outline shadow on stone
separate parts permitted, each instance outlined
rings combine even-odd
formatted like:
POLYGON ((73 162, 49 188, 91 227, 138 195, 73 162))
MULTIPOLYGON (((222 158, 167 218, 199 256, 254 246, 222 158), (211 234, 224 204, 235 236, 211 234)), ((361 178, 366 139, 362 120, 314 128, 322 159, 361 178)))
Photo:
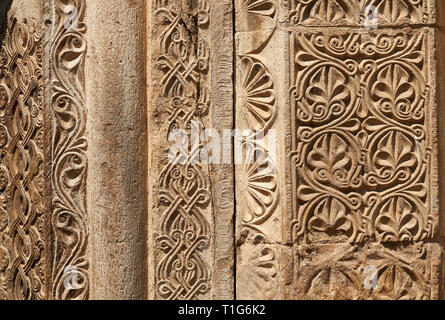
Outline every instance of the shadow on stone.
POLYGON ((8 12, 11 6, 13 0, 0 0, 0 44, 2 44, 7 28, 7 20, 8 12))

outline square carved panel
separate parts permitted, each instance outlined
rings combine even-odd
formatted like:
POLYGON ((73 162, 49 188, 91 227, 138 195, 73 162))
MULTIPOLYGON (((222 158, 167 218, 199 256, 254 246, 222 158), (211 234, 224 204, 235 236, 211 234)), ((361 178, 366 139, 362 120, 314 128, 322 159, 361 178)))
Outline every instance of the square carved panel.
POLYGON ((398 30, 381 30, 371 33, 364 29, 350 30, 337 30, 295 29, 291 37, 291 80, 293 200, 294 213, 292 228, 294 242, 304 243, 350 242, 355 243, 368 241, 389 242, 421 241, 434 238, 437 230, 438 216, 437 204, 436 123, 434 44, 434 33, 430 28, 398 30))

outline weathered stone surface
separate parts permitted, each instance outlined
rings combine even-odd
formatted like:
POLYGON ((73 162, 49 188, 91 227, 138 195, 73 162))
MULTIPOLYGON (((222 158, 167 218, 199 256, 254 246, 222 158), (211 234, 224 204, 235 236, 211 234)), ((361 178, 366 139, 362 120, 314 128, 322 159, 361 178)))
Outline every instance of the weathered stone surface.
POLYGON ((360 242, 370 239, 383 242, 419 241, 436 239, 438 227, 437 192, 436 102, 435 97, 435 35, 433 29, 400 30, 384 29, 371 33, 361 30, 303 30, 293 30, 291 49, 293 61, 291 74, 292 92, 292 119, 296 120, 293 129, 293 155, 292 159, 295 206, 293 226, 293 239, 300 243, 348 242, 360 242))
POLYGON ((98 1, 74 0, 9 0, 0 2, 0 299, 434 299, 445 298, 443 251, 445 231, 441 202, 445 196, 443 167, 445 152, 444 110, 445 59, 444 0, 120 0, 98 1))
POLYGON ((45 57, 44 63, 45 83, 45 111, 47 130, 45 135, 48 146, 48 159, 46 165, 49 169, 45 182, 49 185, 51 201, 50 208, 51 213, 47 223, 51 237, 51 264, 46 270, 50 277, 50 290, 46 298, 51 299, 88 299, 90 286, 89 259, 87 255, 88 233, 86 205, 86 184, 88 161, 86 153, 87 143, 85 136, 86 124, 84 62, 87 45, 85 37, 86 30, 84 19, 86 4, 84 0, 74 0, 69 3, 61 0, 51 0, 44 3, 45 57))
POLYGON ((145 9, 142 0, 129 7, 125 1, 117 0, 109 0, 105 8, 101 2, 87 2, 85 23, 89 27, 85 37, 89 45, 85 61, 86 117, 87 122, 86 137, 88 144, 87 206, 90 253, 91 284, 90 289, 92 299, 145 299, 147 295, 147 270, 146 266, 147 248, 147 188, 146 184, 147 160, 146 148, 147 140, 145 66, 145 9))
MULTIPOLYGON (((328 260, 330 251, 341 260, 350 247, 386 246, 385 254, 407 254, 414 264, 421 264, 423 257, 412 254, 406 243, 419 247, 424 241, 435 242, 439 239, 438 131, 437 127, 439 82, 437 76, 438 31, 435 27, 440 9, 435 1, 237 1, 236 48, 237 52, 236 109, 236 126, 260 131, 277 130, 277 165, 274 172, 263 173, 268 157, 258 155, 253 163, 236 170, 237 210, 237 298, 285 297, 289 299, 310 299, 316 296, 328 299, 354 298, 367 299, 389 298, 438 299, 439 293, 440 245, 434 242, 433 257, 426 263, 434 266, 434 272, 424 271, 427 280, 411 279, 418 288, 406 296, 386 293, 351 293, 341 277, 319 286, 316 293, 305 291, 307 265, 300 261, 297 250, 290 254, 286 247, 305 245, 319 249, 318 261, 328 260), (364 10, 369 5, 375 6, 376 20, 368 20, 364 10), (257 269, 262 266, 263 278, 257 276, 258 272, 246 273, 245 268, 257 269), (250 173, 252 183, 242 175, 244 171, 250 173), (263 293, 258 288, 257 279, 262 279, 263 293), (242 201, 250 195, 250 201, 242 201)), ((350 256, 352 265, 359 266, 363 261, 362 254, 350 256)), ((321 277, 330 279, 328 270, 321 273, 321 277)))
POLYGON ((391 299, 389 300, 438 299, 439 295, 439 283, 441 259, 441 249, 439 244, 417 244, 413 245, 395 244, 388 245, 376 244, 353 245, 347 244, 328 244, 324 245, 302 245, 293 247, 296 258, 295 271, 295 291, 293 299, 391 299))
POLYGON ((290 8, 289 15, 290 23, 296 25, 319 26, 362 26, 367 23, 370 19, 376 19, 379 27, 407 25, 417 25, 421 24, 425 25, 437 23, 437 3, 442 1, 430 0, 356 0, 289 0, 290 8))
POLYGON ((176 154, 169 153, 175 141, 171 137, 181 129, 185 139, 193 139, 193 131, 202 136, 205 129, 213 129, 219 132, 232 127, 232 93, 231 84, 232 68, 231 5, 226 1, 201 1, 194 3, 179 1, 166 2, 160 1, 150 6, 149 20, 151 24, 148 31, 150 48, 148 60, 149 76, 149 169, 149 242, 152 249, 149 253, 151 280, 149 297, 153 299, 190 299, 233 298, 233 175, 231 166, 217 163, 223 167, 217 167, 199 159, 207 149, 205 141, 200 141, 196 144, 186 142, 176 154))

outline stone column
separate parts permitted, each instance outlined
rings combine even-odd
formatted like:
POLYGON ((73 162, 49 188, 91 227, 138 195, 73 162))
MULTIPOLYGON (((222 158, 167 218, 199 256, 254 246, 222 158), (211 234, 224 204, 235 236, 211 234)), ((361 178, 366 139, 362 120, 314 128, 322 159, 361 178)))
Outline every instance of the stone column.
POLYGON ((91 274, 91 299, 145 299, 147 295, 147 270, 146 266, 147 248, 146 242, 147 232, 147 187, 146 183, 147 161, 147 142, 145 66, 145 0, 135 1, 110 0, 105 3, 101 1, 89 1, 86 8, 85 21, 87 28, 86 36, 88 47, 85 64, 86 111, 88 151, 87 202, 91 274))

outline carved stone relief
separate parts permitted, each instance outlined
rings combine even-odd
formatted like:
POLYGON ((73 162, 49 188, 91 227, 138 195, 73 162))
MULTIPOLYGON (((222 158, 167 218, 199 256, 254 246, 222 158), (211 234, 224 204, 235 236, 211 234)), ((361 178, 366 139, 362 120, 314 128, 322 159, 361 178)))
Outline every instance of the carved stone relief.
POLYGON ((202 299, 211 295, 212 268, 212 236, 213 232, 212 219, 212 188, 208 167, 194 160, 205 147, 202 143, 190 144, 185 151, 186 155, 177 157, 177 161, 168 161, 169 139, 169 135, 176 130, 183 130, 190 135, 193 129, 201 132, 206 128, 211 100, 208 75, 209 63, 209 48, 208 35, 209 13, 208 1, 202 0, 196 6, 178 1, 157 1, 153 7, 152 18, 155 22, 152 35, 154 48, 152 56, 154 93, 153 98, 155 105, 155 121, 160 131, 159 139, 160 144, 155 165, 160 166, 156 184, 156 203, 153 209, 157 212, 156 217, 149 223, 153 223, 154 245, 155 250, 153 267, 155 286, 154 299, 202 299))
POLYGON ((52 246, 52 264, 51 275, 52 289, 50 294, 53 299, 87 299, 89 283, 88 270, 88 259, 86 258, 87 232, 85 205, 85 196, 87 160, 86 155, 87 142, 84 136, 85 131, 84 88, 84 59, 86 51, 86 42, 84 38, 86 27, 83 23, 86 5, 84 0, 56 0, 47 4, 46 10, 47 18, 51 23, 47 31, 47 71, 50 77, 47 92, 47 101, 50 114, 49 121, 51 128, 49 140, 51 148, 50 152, 51 166, 50 178, 52 191, 50 224, 53 241, 52 246), (75 280, 74 286, 68 283, 75 280))
POLYGON ((434 67, 431 60, 434 54, 431 46, 434 33, 427 29, 412 31, 383 31, 371 36, 363 32, 332 33, 303 30, 296 30, 293 34, 292 54, 295 58, 292 72, 292 119, 296 119, 293 132, 294 190, 296 198, 293 228, 293 239, 299 243, 341 242, 348 241, 353 243, 369 240, 382 242, 419 241, 434 239, 437 232, 438 214, 434 207, 433 199, 437 199, 435 177, 431 175, 436 165, 434 138, 434 99, 430 88, 434 86, 434 80, 430 79, 430 72, 434 67))
POLYGON ((290 7, 289 18, 291 24, 300 25, 323 25, 328 26, 339 25, 343 26, 352 25, 358 25, 362 26, 370 16, 371 10, 376 13, 374 18, 377 20, 379 25, 404 25, 431 24, 435 23, 437 4, 435 0, 289 0, 290 7))
POLYGON ((439 208, 440 133, 438 123, 442 95, 440 88, 442 35, 438 0, 195 0, 110 1, 105 14, 97 14, 98 5, 81 0, 15 1, 0 10, 5 24, 0 26, 0 299, 77 299, 138 297, 163 300, 246 299, 439 299, 443 293, 443 222, 439 208), (104 74, 112 63, 126 81, 110 81, 104 74), (115 271, 126 275, 107 288, 104 280, 115 271), (217 135, 228 132, 228 144, 216 150, 217 135), (118 33, 101 32, 103 25, 118 33), (94 197, 97 190, 104 192, 104 197, 94 197), (112 250, 100 248, 106 242, 112 250))
MULTIPOLYGON (((439 277, 440 248, 437 242, 439 220, 437 179, 436 84, 436 41, 435 30, 430 28, 358 29, 295 27, 291 33, 290 73, 291 77, 291 131, 292 137, 291 158, 293 212, 291 234, 296 262, 294 276, 294 299, 437 299, 439 295, 439 277), (365 279, 369 276, 369 271, 374 272, 375 284, 367 288, 365 279), (341 284, 350 281, 348 287, 341 284), (355 290, 342 290, 347 287, 355 290)), ((418 19, 416 6, 423 3, 400 2, 395 9, 380 2, 385 10, 381 15, 391 19, 403 13, 405 18, 418 19)), ((327 22, 335 20, 332 15, 327 22)))
POLYGON ((8 22, 8 27, 0 52, 0 189, 0 299, 43 299, 46 295, 47 280, 45 274, 47 263, 47 250, 49 238, 45 231, 45 223, 49 215, 46 203, 44 151, 45 147, 44 134, 44 110, 42 58, 42 28, 35 19, 23 20, 12 17, 8 22))
MULTIPOLYGON (((254 184, 244 177, 244 168, 237 169, 237 298, 340 299, 437 299, 441 250, 438 243, 439 215, 438 208, 436 62, 437 35, 435 29, 426 27, 436 22, 436 3, 432 1, 317 1, 305 0, 275 1, 240 1, 236 2, 237 95, 236 126, 266 132, 271 129, 277 130, 276 169, 275 173, 261 174, 263 159, 255 146, 250 148, 258 155, 247 167, 254 184), (369 290, 365 284, 369 270, 375 272, 376 283, 369 290), (247 273, 246 268, 263 271, 247 273), (370 28, 369 18, 376 28, 370 28), (411 27, 424 24, 423 28, 411 27)), ((254 137, 246 137, 247 142, 257 142, 254 137)))

